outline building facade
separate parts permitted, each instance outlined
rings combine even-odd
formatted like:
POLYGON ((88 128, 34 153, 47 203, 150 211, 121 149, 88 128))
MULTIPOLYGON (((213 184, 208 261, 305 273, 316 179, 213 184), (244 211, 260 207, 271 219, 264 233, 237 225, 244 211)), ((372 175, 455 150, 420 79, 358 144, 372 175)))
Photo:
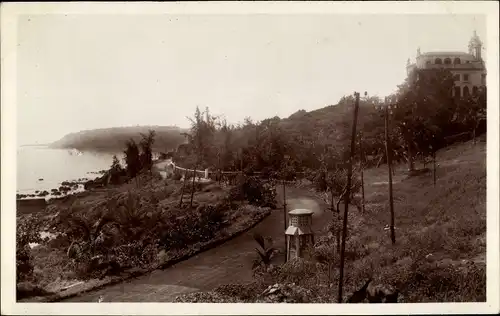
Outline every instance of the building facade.
POLYGON ((406 69, 409 77, 413 75, 416 69, 431 69, 442 68, 449 69, 453 75, 455 80, 455 85, 453 95, 459 97, 465 97, 476 94, 479 90, 486 86, 486 69, 482 54, 483 45, 475 30, 473 35, 469 42, 468 53, 462 52, 431 52, 421 53, 419 48, 417 52, 416 62, 412 64, 408 58, 406 69))

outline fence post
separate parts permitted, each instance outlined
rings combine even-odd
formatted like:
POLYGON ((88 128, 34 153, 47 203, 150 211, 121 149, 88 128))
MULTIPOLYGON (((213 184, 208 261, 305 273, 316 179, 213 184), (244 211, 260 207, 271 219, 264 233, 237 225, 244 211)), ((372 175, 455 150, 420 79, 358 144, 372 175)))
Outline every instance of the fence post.
POLYGON ((208 179, 209 171, 207 167, 205 170, 205 179, 208 179))

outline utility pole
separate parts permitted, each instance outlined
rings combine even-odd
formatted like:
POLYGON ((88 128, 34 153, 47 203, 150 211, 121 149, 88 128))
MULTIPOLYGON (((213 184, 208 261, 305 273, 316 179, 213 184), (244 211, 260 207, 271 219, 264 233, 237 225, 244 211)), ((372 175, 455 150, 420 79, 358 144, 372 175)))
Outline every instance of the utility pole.
POLYGON ((348 211, 351 187, 352 173, 352 168, 355 151, 356 129, 358 112, 359 108, 359 93, 355 92, 355 105, 354 110, 352 130, 351 139, 351 149, 348 167, 347 178, 347 191, 344 197, 344 214, 343 223, 342 238, 340 260, 340 272, 339 279, 338 296, 337 298, 339 303, 342 303, 343 291, 344 266, 345 260, 345 245, 346 243, 347 229, 348 211))
POLYGON ((394 221, 394 211, 393 194, 392 171, 391 148, 389 137, 389 104, 385 103, 385 134, 386 152, 388 169, 389 179, 389 201, 391 220, 390 226, 391 238, 392 244, 395 244, 396 240, 395 238, 394 221))
MULTIPOLYGON (((288 157, 289 156, 285 156, 285 162, 282 174, 283 197, 283 208, 284 228, 284 232, 286 232, 287 226, 287 213, 286 194, 286 188, 285 177, 286 165, 288 157)), ((284 240, 285 246, 285 257, 284 261, 286 264, 287 260, 288 253, 287 246, 287 242, 286 233, 285 235, 285 242, 284 240)))
POLYGON ((363 172, 364 166, 364 153, 362 145, 362 143, 363 137, 361 132, 360 135, 359 143, 360 157, 360 165, 361 181, 362 201, 362 213, 366 212, 365 211, 365 200, 364 181, 364 170, 363 172))

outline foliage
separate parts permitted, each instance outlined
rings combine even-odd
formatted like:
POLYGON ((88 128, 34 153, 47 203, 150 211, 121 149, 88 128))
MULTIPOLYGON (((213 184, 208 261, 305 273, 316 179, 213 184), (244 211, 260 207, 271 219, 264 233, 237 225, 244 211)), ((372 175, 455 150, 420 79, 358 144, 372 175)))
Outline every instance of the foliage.
POLYGON ((126 176, 126 170, 123 169, 116 155, 114 155, 113 158, 112 164, 108 172, 109 176, 109 183, 114 185, 119 184, 123 182, 122 179, 123 176, 126 176))
POLYGON ((261 234, 254 234, 253 237, 258 245, 255 250, 258 256, 254 261, 252 268, 253 269, 260 266, 268 267, 271 263, 273 257, 277 250, 272 246, 272 240, 268 238, 266 240, 261 234))
POLYGON ((221 229, 227 224, 224 220, 225 214, 227 207, 223 202, 215 205, 202 205, 195 209, 181 215, 174 213, 169 214, 164 222, 160 239, 160 246, 165 249, 180 249, 189 245, 209 240, 221 229))
POLYGON ((228 199, 232 201, 238 201, 247 200, 250 204, 258 206, 275 208, 276 204, 276 193, 275 188, 256 177, 240 175, 237 180, 236 184, 230 191, 228 195, 228 199))
POLYGON ((152 157, 153 145, 155 141, 155 136, 156 134, 154 130, 149 130, 147 135, 145 134, 141 134, 142 139, 140 143, 141 151, 139 159, 141 165, 141 169, 151 171, 152 165, 153 164, 152 157))
POLYGON ((126 142, 126 148, 124 152, 125 156, 126 168, 128 174, 130 178, 133 178, 137 176, 141 169, 140 152, 139 148, 137 144, 134 140, 131 139, 126 142))
POLYGON ((33 279, 33 267, 31 255, 30 243, 41 243, 40 230, 40 225, 38 221, 30 216, 28 218, 18 219, 16 234, 16 278, 17 282, 33 279))
POLYGON ((141 138, 141 134, 146 133, 150 130, 155 130, 156 134, 156 141, 153 147, 153 151, 175 150, 180 144, 184 143, 184 137, 180 134, 186 131, 178 127, 170 126, 131 126, 127 127, 116 127, 83 131, 66 135, 61 139, 49 145, 55 148, 66 148, 71 149, 75 148, 82 151, 101 151, 114 153, 123 149, 123 144, 132 138, 136 142, 140 142, 141 138))

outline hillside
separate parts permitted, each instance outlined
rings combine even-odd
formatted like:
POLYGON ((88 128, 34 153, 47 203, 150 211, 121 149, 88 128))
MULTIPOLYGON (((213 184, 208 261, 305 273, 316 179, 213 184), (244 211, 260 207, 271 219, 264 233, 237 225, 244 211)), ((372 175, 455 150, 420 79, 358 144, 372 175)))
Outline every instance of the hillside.
MULTIPOLYGON (((341 100, 337 105, 331 105, 308 112, 300 110, 291 115, 287 118, 281 120, 281 127, 291 135, 299 136, 303 138, 314 138, 320 135, 325 137, 331 141, 339 141, 347 139, 350 135, 353 116, 354 100, 346 99, 345 101, 341 100)), ((382 120, 374 120, 375 116, 380 116, 373 105, 361 99, 358 115, 358 130, 362 129, 371 131, 371 135, 377 132, 377 127, 383 128, 383 125, 377 126, 373 125, 374 121, 384 124, 382 120)))
POLYGON ((183 143, 186 139, 180 134, 186 131, 178 127, 166 126, 134 126, 132 127, 119 127, 81 131, 76 133, 72 133, 49 145, 52 148, 74 148, 81 150, 107 151, 112 152, 123 150, 125 142, 131 138, 138 142, 141 138, 140 133, 146 134, 150 130, 154 130, 156 134, 154 150, 164 152, 176 149, 178 145, 183 143))
MULTIPOLYGON (((405 165, 397 165, 393 179, 396 235, 396 244, 392 246, 387 228, 389 221, 387 182, 387 167, 365 169, 365 188, 366 208, 365 212, 352 207, 349 212, 349 234, 346 247, 345 296, 349 295, 362 286, 371 275, 373 281, 372 288, 379 286, 396 288, 400 291, 398 302, 405 303, 440 302, 484 302, 486 297, 486 149, 485 135, 481 135, 480 142, 474 145, 471 141, 452 145, 438 151, 437 185, 433 185, 432 172, 408 178, 405 165)), ((328 219, 314 220, 325 228, 315 230, 317 243, 315 248, 316 258, 323 258, 323 267, 302 261, 277 266, 250 283, 242 278, 243 273, 227 275, 225 281, 229 284, 200 292, 179 296, 175 302, 277 302, 262 294, 267 287, 274 284, 293 284, 300 287, 294 292, 290 290, 282 296, 292 299, 301 299, 297 302, 335 303, 337 291, 330 288, 328 284, 338 285, 338 255, 330 250, 335 248, 334 240, 326 236, 328 219), (333 266, 330 281, 324 259, 330 261, 333 266)), ((278 238, 273 240, 278 248, 283 244, 283 240, 278 238)), ((233 267, 225 262, 224 268, 230 271, 233 267)), ((204 289, 200 281, 195 287, 204 289)))

